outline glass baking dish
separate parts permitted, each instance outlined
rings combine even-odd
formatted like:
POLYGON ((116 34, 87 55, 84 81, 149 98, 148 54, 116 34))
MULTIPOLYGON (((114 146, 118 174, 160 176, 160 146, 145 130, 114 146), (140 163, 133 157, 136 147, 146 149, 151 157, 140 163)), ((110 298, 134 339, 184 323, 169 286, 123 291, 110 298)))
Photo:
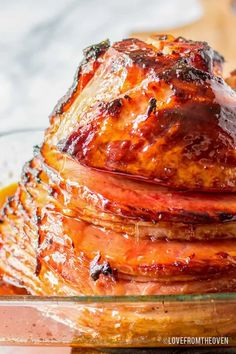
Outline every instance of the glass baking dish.
MULTIPOLYGON (((124 348, 180 346, 202 346, 207 345, 231 347, 236 346, 236 293, 226 293, 222 294, 149 296, 71 297, 38 297, 26 295, 0 296, 0 345, 33 345, 85 347, 124 348)), ((43 131, 27 131, 9 132, 0 136, 0 188, 18 180, 23 163, 32 157, 32 146, 42 141, 43 131)))
POLYGON ((210 294, 208 295, 161 296, 101 297, 64 297, 4 296, 0 297, 0 345, 8 344, 35 345, 51 345, 87 347, 152 347, 177 345, 181 337, 188 337, 191 342, 186 344, 196 344, 197 338, 204 337, 206 341, 198 344, 207 344, 207 338, 212 337, 221 340, 221 345, 236 346, 236 294, 210 294))

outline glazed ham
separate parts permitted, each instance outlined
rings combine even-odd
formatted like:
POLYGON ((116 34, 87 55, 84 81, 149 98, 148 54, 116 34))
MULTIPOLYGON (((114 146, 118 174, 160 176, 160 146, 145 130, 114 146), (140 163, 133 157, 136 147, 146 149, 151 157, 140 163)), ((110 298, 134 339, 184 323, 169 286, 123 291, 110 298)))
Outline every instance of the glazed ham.
POLYGON ((0 274, 3 282, 26 289, 29 293, 37 295, 124 295, 173 294, 236 291, 236 93, 222 78, 223 58, 206 44, 168 36, 157 36, 146 42, 136 39, 129 39, 110 45, 107 41, 88 48, 84 51, 84 59, 78 70, 74 84, 62 101, 57 105, 50 119, 50 123, 41 146, 34 149, 34 158, 24 166, 21 180, 14 196, 3 206, 0 224, 0 274))

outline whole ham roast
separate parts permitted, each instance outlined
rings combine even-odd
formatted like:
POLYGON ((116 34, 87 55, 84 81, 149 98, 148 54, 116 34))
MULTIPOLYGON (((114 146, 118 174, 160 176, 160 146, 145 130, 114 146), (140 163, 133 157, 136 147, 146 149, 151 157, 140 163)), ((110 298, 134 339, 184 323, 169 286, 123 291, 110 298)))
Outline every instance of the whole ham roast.
POLYGON ((178 294, 236 291, 236 92, 228 85, 236 80, 230 79, 226 83, 222 77, 223 57, 203 42, 196 42, 164 35, 154 37, 146 42, 136 39, 126 39, 111 45, 107 40, 84 50, 84 58, 77 72, 73 86, 56 107, 51 117, 42 145, 34 147, 34 158, 24 166, 21 179, 15 194, 2 208, 0 223, 0 274, 3 282, 19 288, 25 288, 32 295, 123 295, 178 294))

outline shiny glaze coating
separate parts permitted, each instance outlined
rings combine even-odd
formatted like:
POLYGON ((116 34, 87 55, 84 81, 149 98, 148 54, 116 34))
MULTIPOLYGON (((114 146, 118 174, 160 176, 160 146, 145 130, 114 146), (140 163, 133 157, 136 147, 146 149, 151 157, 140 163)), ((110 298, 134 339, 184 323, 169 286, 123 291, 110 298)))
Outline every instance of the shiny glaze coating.
MULTIPOLYGON (((99 67, 94 70, 94 75, 81 92, 81 79, 77 80, 78 93, 76 98, 62 113, 52 116, 56 123, 48 133, 47 140, 77 160, 83 165, 125 176, 175 188, 203 191, 236 191, 236 133, 235 129, 236 119, 236 94, 221 78, 223 58, 203 42, 194 42, 170 37, 155 38, 149 43, 136 39, 123 40, 106 49, 98 59, 99 67)), ((90 61, 87 66, 91 68, 90 61)))
POLYGON ((203 292, 216 291, 234 291, 236 287, 235 280, 236 240, 194 241, 195 242, 158 240, 130 236, 124 233, 118 233, 89 223, 74 217, 63 215, 67 212, 66 204, 60 205, 59 200, 53 198, 47 191, 48 185, 44 183, 43 171, 39 174, 33 169, 40 165, 36 158, 27 166, 28 180, 25 184, 20 184, 14 199, 10 200, 3 210, 4 221, 0 226, 1 241, 3 246, 0 250, 0 266, 4 273, 3 279, 17 285, 26 287, 31 294, 56 295, 128 294, 181 293, 203 292), (90 271, 91 263, 99 252, 99 264, 108 264, 112 272, 100 275, 97 280, 92 279, 90 271))

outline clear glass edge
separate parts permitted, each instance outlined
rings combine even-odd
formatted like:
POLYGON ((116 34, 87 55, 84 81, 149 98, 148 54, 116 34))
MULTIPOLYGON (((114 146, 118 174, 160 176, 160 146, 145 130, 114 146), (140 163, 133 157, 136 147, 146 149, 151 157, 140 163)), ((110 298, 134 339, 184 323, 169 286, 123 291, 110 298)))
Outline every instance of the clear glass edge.
POLYGON ((44 304, 45 302, 58 304, 60 303, 65 304, 69 302, 78 303, 129 303, 152 302, 196 302, 232 300, 236 300, 236 293, 210 293, 208 294, 195 294, 173 295, 139 295, 127 296, 129 295, 121 296, 44 296, 22 295, 8 295, 0 296, 0 306, 5 304, 16 303, 35 303, 35 302, 44 304))
MULTIPOLYGON (((113 296, 44 296, 22 295, 10 295, 0 296, 0 306, 6 304, 14 303, 21 304, 39 303, 40 302, 43 304, 48 303, 52 304, 53 303, 57 304, 61 303, 63 304, 71 302, 76 303, 110 303, 119 302, 126 303, 149 302, 176 302, 209 301, 236 300, 236 293, 211 293, 207 294, 195 294, 173 295, 153 295, 113 296)), ((39 127, 30 127, 26 129, 19 129, 2 132, 0 134, 0 138, 10 135, 21 133, 40 132, 44 131, 46 129, 39 127)))

